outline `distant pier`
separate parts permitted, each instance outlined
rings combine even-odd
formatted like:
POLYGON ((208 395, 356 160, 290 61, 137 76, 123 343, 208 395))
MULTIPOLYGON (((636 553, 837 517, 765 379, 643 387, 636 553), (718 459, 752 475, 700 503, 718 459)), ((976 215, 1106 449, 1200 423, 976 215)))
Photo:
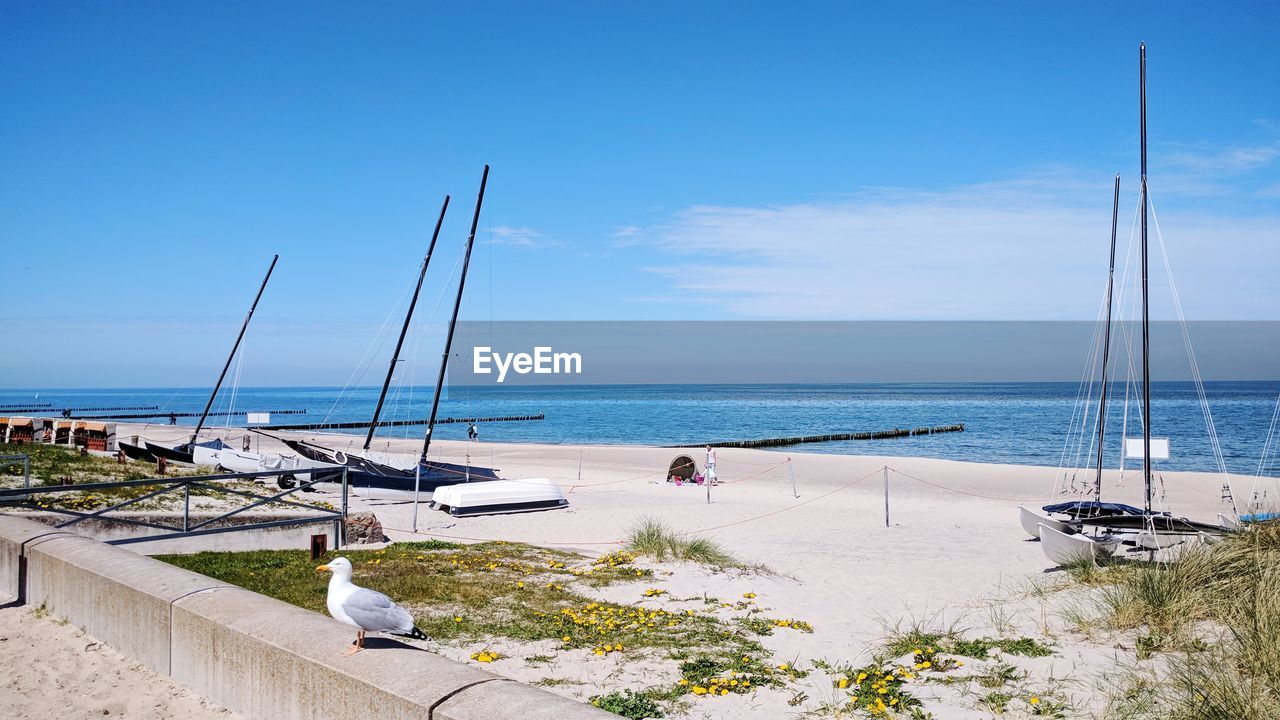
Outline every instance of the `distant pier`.
POLYGON ((887 439, 963 431, 964 423, 942 426, 914 428, 896 428, 888 430, 789 437, 703 443, 693 443, 669 446, 673 448, 682 448, 706 446, 728 448, 753 448, 774 447, 813 443, 855 440, 872 440, 887 439))

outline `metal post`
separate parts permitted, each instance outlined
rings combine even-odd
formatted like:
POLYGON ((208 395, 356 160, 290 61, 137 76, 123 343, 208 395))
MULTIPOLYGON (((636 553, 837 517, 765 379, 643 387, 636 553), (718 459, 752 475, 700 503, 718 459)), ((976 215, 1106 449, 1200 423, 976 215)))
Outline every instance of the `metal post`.
POLYGON ((346 546, 346 522, 348 514, 349 471, 349 467, 344 465, 342 471, 342 486, 341 519, 342 528, 341 537, 341 546, 346 546))
POLYGON ((420 489, 420 481, 422 466, 422 462, 419 462, 416 467, 414 489, 413 514, 411 527, 413 532, 417 533, 418 525, 419 495, 420 489))
POLYGON ((885 515, 885 526, 886 528, 890 527, 889 494, 889 469, 886 464, 883 469, 884 489, 885 515))
POLYGON ((583 451, 580 449, 578 468, 577 475, 577 483, 581 485, 581 474, 583 455, 583 451))
POLYGON ((183 528, 184 533, 189 531, 190 524, 189 520, 190 500, 190 482, 184 484, 184 505, 183 528))
MULTIPOLYGON (((711 504, 711 489, 712 479, 709 472, 705 478, 704 477, 704 481, 706 488, 706 498, 707 504, 711 504)), ((695 472, 696 470, 696 463, 695 465, 695 472)))
POLYGON ((793 463, 791 458, 788 456, 787 461, 791 482, 793 486, 793 496, 798 499, 798 491, 796 486, 793 463))
POLYGON ((24 490, 30 490, 30 457, 25 454, 23 459, 24 473, 24 490))

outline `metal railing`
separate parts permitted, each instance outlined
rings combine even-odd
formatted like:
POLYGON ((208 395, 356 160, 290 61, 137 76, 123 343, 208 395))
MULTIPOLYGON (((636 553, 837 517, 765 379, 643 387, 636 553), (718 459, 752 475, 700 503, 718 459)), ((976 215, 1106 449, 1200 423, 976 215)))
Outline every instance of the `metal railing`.
MULTIPOLYGON (((347 515, 349 483, 348 468, 335 466, 181 477, 162 477, 76 484, 30 486, 28 460, 28 475, 23 489, 0 489, 0 506, 72 516, 69 520, 56 524, 55 528, 66 528, 85 521, 100 520, 163 531, 157 534, 104 541, 115 545, 317 523, 330 520, 334 523, 335 547, 345 545, 345 519, 347 515), (52 494, 160 486, 156 489, 109 506, 89 511, 81 511, 40 503, 39 498, 52 494), (182 526, 164 524, 156 521, 114 516, 108 514, 165 494, 178 492, 183 494, 182 526), (202 517, 193 522, 191 515, 191 493, 193 488, 242 497, 252 502, 207 518, 202 517), (275 505, 315 512, 301 517, 258 521, 218 527, 213 526, 232 517, 266 505, 275 505), (220 481, 277 477, 291 475, 300 478, 297 485, 266 496, 230 487, 220 481), (341 484, 341 505, 339 509, 285 498, 320 483, 341 484)), ((0 456, 0 463, 6 459, 20 456, 0 456)))
POLYGON ((0 469, 12 466, 21 463, 23 467, 23 485, 24 491, 30 488, 30 457, 26 454, 0 454, 0 469))

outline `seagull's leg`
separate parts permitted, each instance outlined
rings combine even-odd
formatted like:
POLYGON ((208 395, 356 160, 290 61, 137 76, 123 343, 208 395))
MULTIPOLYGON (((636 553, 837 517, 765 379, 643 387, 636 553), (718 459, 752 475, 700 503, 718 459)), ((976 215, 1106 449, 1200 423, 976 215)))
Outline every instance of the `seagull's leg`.
POLYGON ((359 629, 356 641, 354 642, 352 647, 342 653, 344 657, 352 655, 362 650, 364 646, 363 646, 365 631, 359 629))

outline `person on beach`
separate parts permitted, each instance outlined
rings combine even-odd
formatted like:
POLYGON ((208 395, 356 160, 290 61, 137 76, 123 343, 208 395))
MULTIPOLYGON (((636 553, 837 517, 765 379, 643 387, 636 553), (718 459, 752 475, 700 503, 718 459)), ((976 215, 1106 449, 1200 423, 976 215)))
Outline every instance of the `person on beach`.
POLYGON ((715 483, 717 478, 716 473, 716 453, 714 448, 709 445, 706 448, 706 482, 711 483, 715 483))
POLYGON ((471 423, 468 429, 468 439, 474 441, 478 439, 478 429, 476 423, 471 423))
POLYGON ((176 425, 176 414, 170 412, 169 417, 169 424, 172 426, 176 425))

